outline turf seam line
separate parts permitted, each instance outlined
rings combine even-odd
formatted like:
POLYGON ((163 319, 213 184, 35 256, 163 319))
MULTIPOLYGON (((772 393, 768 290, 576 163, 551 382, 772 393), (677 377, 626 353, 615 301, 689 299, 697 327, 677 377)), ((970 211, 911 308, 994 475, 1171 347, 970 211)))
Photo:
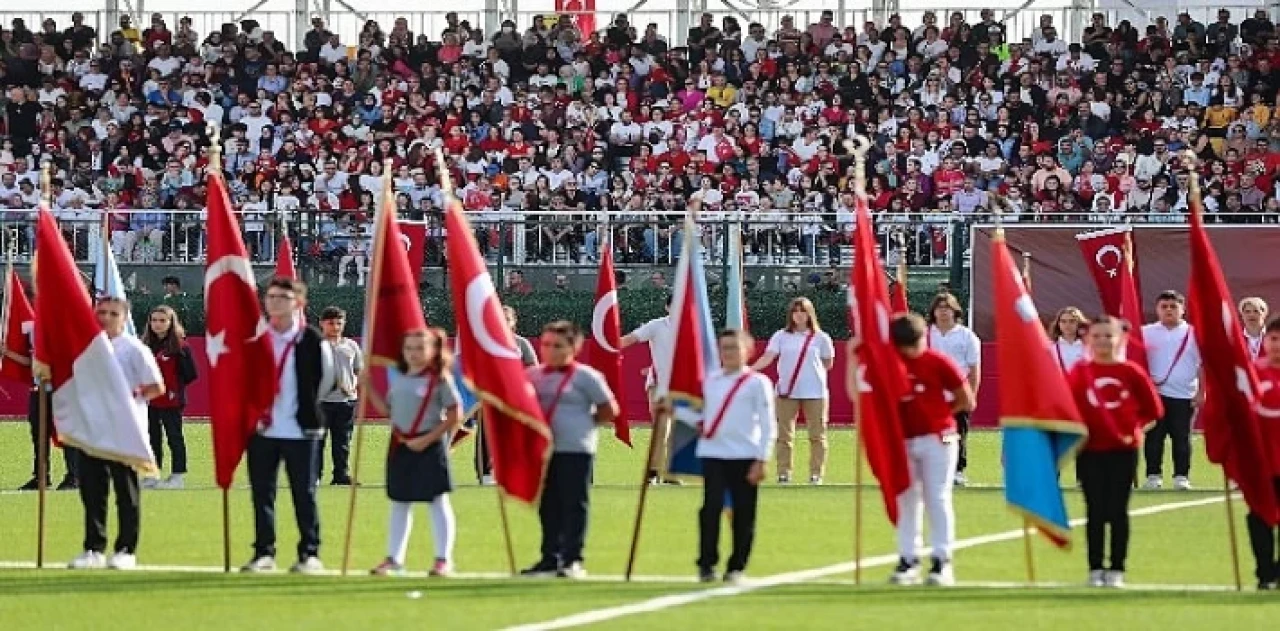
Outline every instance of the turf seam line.
MULTIPOLYGON (((808 582, 855 571, 858 564, 851 561, 823 567, 777 574, 739 584, 657 597, 629 604, 591 610, 536 623, 507 627, 504 631, 548 631, 594 624, 640 614, 657 612, 718 598, 725 598, 770 588, 808 582)), ((1155 505, 1129 511, 1132 517, 1145 516, 1220 503, 1225 498, 1217 497, 1155 505)), ((1019 529, 968 538, 956 542, 952 549, 957 550, 1014 540, 1023 536, 1023 529, 1019 529)), ((900 556, 896 553, 862 559, 862 568, 886 566, 897 562, 900 556)), ((1073 519, 1072 527, 1085 524, 1085 519, 1073 519)))

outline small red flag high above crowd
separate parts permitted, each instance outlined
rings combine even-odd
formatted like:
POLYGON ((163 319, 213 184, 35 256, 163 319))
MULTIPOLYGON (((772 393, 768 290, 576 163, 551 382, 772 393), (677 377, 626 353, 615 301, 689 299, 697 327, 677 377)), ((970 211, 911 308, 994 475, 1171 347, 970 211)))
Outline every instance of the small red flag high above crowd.
MULTIPOLYGON (((611 242, 607 238, 601 245, 602 252, 591 324, 591 335, 588 342, 588 364, 604 375, 611 390, 615 393, 622 392, 621 322, 611 242)), ((631 447, 630 429, 625 410, 620 410, 613 423, 615 436, 624 443, 631 447)))

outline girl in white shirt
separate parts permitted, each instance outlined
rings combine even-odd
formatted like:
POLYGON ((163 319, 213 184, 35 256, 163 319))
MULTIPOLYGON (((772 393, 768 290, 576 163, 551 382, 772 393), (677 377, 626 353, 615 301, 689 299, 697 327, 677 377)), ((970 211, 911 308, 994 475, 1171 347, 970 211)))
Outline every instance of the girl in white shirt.
POLYGON ((792 451, 798 412, 803 410, 810 442, 810 484, 821 484, 827 456, 826 426, 828 421, 829 397, 827 374, 834 362, 834 348, 831 338, 821 330, 813 304, 809 299, 802 297, 792 300, 788 308, 788 325, 771 337, 765 352, 753 365, 754 370, 761 370, 778 361, 777 404, 777 439, 778 483, 790 483, 792 466, 792 451))
POLYGON ((1088 329, 1089 323, 1079 308, 1072 306, 1068 306, 1058 311, 1049 330, 1049 336, 1052 342, 1052 351, 1056 362, 1065 376, 1076 363, 1086 359, 1086 348, 1079 332, 1088 329))

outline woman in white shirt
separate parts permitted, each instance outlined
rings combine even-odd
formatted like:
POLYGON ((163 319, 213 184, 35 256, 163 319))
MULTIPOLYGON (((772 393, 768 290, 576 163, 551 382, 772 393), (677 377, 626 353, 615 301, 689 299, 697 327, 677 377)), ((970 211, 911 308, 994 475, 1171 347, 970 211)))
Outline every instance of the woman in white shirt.
POLYGON ((827 374, 834 362, 834 347, 830 336, 821 330, 812 301, 800 296, 791 301, 788 310, 788 325, 772 336, 764 353, 753 365, 754 370, 762 370, 776 360, 778 364, 777 399, 776 407, 778 428, 777 444, 778 480, 780 484, 790 483, 793 445, 798 412, 803 410, 810 442, 810 484, 821 484, 827 456, 826 426, 828 421, 829 397, 827 374))
POLYGON ((1086 348, 1080 332, 1088 329, 1089 323, 1079 308, 1072 306, 1068 306, 1058 311, 1049 329, 1049 336, 1052 343, 1052 351, 1057 364, 1066 375, 1076 363, 1086 359, 1086 348))

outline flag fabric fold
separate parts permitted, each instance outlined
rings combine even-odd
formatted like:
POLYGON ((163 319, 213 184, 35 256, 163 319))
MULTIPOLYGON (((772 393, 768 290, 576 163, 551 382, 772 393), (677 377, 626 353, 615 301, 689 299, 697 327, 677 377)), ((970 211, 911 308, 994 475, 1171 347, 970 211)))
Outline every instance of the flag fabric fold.
MULTIPOLYGON (((30 356, 32 349, 31 333, 33 329, 35 317, 33 308, 27 297, 18 273, 10 267, 7 272, 7 276, 2 313, 0 313, 0 331, 6 348, 19 355, 30 356)), ((9 379, 28 385, 34 383, 31 367, 9 360, 0 354, 0 377, 9 379)))
POLYGON ((1024 280, 1000 231, 992 244, 992 268, 994 289, 997 359, 1003 379, 999 394, 1005 476, 1005 498, 1010 508, 1024 517, 1055 545, 1065 548, 1070 546, 1070 523, 1058 479, 1059 472, 1084 444, 1087 431, 1063 373, 1054 360, 1049 341, 1033 301, 1027 291, 1024 280))
MULTIPOLYGON (((278 278, 299 279, 293 256, 293 248, 289 237, 287 231, 281 232, 277 255, 274 276, 278 278)), ((306 320, 305 308, 299 308, 296 313, 295 316, 298 321, 305 324, 306 320)))
POLYGON ((372 365, 386 367, 395 366, 400 356, 403 339, 408 332, 426 330, 427 325, 414 275, 410 265, 396 217, 395 196, 389 191, 384 191, 381 207, 376 215, 371 257, 373 267, 370 271, 371 283, 366 293, 365 315, 373 314, 365 320, 364 340, 368 347, 372 365))
POLYGON ((1223 467, 1227 477, 1237 484, 1250 510, 1271 527, 1280 522, 1280 514, 1273 482, 1280 463, 1271 463, 1256 408, 1261 388, 1245 341, 1235 306, 1227 287, 1216 252, 1210 243, 1202 221, 1200 203, 1193 190, 1190 237, 1190 275, 1188 297, 1188 315, 1202 359, 1203 380, 1200 386, 1205 392, 1205 400, 1199 415, 1203 424, 1207 453, 1210 461, 1223 467))
POLYGON ((897 524, 899 517, 897 497, 911 485, 904 434, 900 414, 900 402, 909 389, 905 366, 889 338, 890 305, 885 275, 876 251, 870 213, 865 199, 860 197, 856 205, 853 264, 849 290, 849 319, 859 341, 856 366, 850 365, 858 392, 858 416, 855 420, 860 442, 870 469, 879 482, 886 512, 891 523, 897 524))
POLYGON ((513 333, 505 319, 492 280, 480 255, 473 231, 458 200, 450 195, 445 208, 446 242, 446 255, 450 265, 451 296, 457 313, 457 343, 465 380, 481 402, 487 443, 492 457, 496 482, 511 497, 529 503, 538 502, 551 450, 551 432, 523 366, 513 333))
MULTIPOLYGON (((95 266, 94 283, 96 298, 110 297, 128 300, 113 249, 105 240, 101 247, 101 257, 95 266)), ((125 317, 125 329, 128 334, 136 337, 137 333, 131 310, 126 310, 125 317)), ((104 234, 109 234, 104 217, 104 234)))
POLYGON ((1144 319, 1140 290, 1138 284, 1137 263, 1131 226, 1115 228, 1076 235, 1083 256, 1093 278, 1105 313, 1124 319, 1131 324, 1129 337, 1124 357, 1147 370, 1146 348, 1141 329, 1144 319))
POLYGON ((37 250, 40 254, 40 265, 36 280, 36 313, 41 324, 36 330, 35 360, 47 368, 53 390, 51 411, 60 443, 80 449, 94 457, 123 463, 144 474, 155 473, 156 467, 148 437, 146 408, 136 404, 132 386, 117 362, 112 344, 96 319, 93 306, 62 235, 49 211, 42 205, 38 211, 37 228, 37 250))
POLYGON ((210 391, 217 394, 211 399, 210 422, 213 438, 216 483, 227 490, 233 482, 235 471, 260 420, 273 404, 278 384, 275 375, 275 355, 258 300, 256 282, 221 173, 211 172, 208 177, 206 268, 204 282, 207 337, 206 346, 210 367, 210 391))
MULTIPOLYGON (((622 391, 621 323, 611 241, 607 236, 600 245, 602 252, 591 324, 591 335, 588 342, 588 364, 603 374, 611 390, 618 396, 622 391)), ((615 436, 624 443, 631 447, 630 429, 625 410, 621 410, 613 423, 615 436)))
POLYGON ((898 253, 898 262, 896 266, 895 282, 890 289, 889 304, 892 313, 896 314, 909 312, 910 308, 906 292, 907 288, 907 271, 905 251, 900 250, 898 253))
POLYGON ((703 384, 706 373, 720 369, 709 305, 705 271, 698 243, 698 230, 691 214, 687 214, 684 222, 681 254, 678 263, 671 309, 676 335, 670 366, 666 371, 658 371, 666 377, 657 384, 657 397, 670 399, 673 414, 664 477, 698 476, 702 474, 701 463, 695 452, 700 435, 698 426, 703 414, 703 384))

